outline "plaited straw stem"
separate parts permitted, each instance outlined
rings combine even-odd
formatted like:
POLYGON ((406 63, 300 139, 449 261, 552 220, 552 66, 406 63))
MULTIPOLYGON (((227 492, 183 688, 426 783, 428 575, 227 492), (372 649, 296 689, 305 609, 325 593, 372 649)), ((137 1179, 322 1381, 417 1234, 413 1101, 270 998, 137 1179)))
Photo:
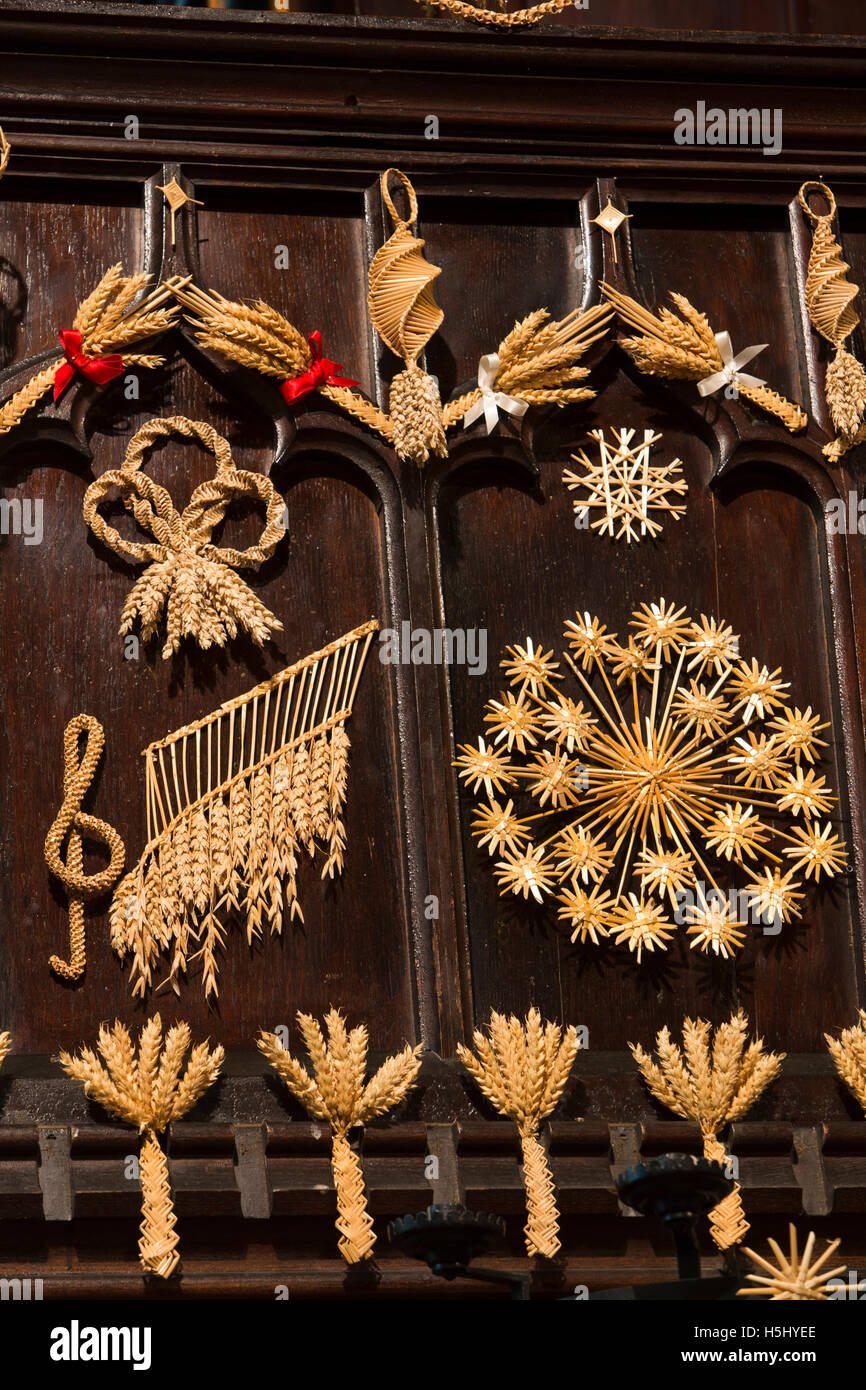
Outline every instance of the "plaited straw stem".
POLYGON ((866 1011, 860 1009, 857 1024, 842 1031, 838 1040, 829 1034, 824 1035, 832 1059, 839 1075, 866 1114, 866 1011))
POLYGON ((390 413, 395 451, 403 458, 422 466, 434 454, 444 457, 447 453, 438 384, 417 366, 417 360, 445 317, 434 297, 431 283, 442 271, 423 257, 424 241, 413 234, 409 227, 417 221, 418 207, 414 188, 406 175, 394 168, 386 170, 379 178, 383 201, 395 225, 392 235, 376 253, 370 265, 368 303, 371 322, 390 350, 405 362, 405 370, 397 374, 390 385, 390 413), (388 188, 392 174, 402 183, 408 200, 408 217, 399 216, 388 188))
MULTIPOLYGON (((724 364, 714 331, 706 318, 684 296, 671 292, 670 297, 680 312, 681 318, 665 307, 655 317, 635 300, 602 283, 602 290, 623 321, 638 331, 640 337, 623 339, 622 345, 641 371, 665 378, 701 381, 723 370, 724 364)), ((765 386, 751 386, 737 379, 738 394, 778 418, 792 434, 804 429, 809 419, 803 410, 765 386)))
POLYGON ((478 1029, 473 1034, 474 1053, 460 1043, 457 1054, 485 1096, 499 1112, 515 1122, 521 1141, 528 1214, 525 1237, 528 1254, 554 1258, 559 1249, 557 1204, 547 1156, 539 1139, 540 1123, 552 1113, 560 1099, 579 1048, 577 1029, 543 1021, 539 1011, 532 1007, 524 1021, 492 1011, 486 1034, 478 1029))
POLYGON ((312 1117, 329 1123, 332 1133, 332 1171, 337 1195, 339 1250, 348 1264, 356 1264, 370 1257, 375 1243, 373 1223, 367 1209, 361 1164, 347 1137, 351 1128, 364 1125, 397 1106, 414 1087, 420 1066, 421 1045, 406 1045, 400 1053, 389 1057, 370 1080, 366 1080, 368 1030, 363 1024, 348 1031, 342 1014, 333 1007, 325 1017, 326 1039, 316 1019, 299 1011, 297 1019, 312 1066, 312 1074, 284 1048, 275 1034, 262 1031, 257 1045, 292 1093, 312 1117))
POLYGON ((420 4, 431 4, 438 8, 446 9, 457 18, 468 20, 487 26, 505 28, 530 26, 537 23, 546 16, 561 12, 574 2, 572 0, 545 0, 539 4, 513 11, 489 9, 467 3, 463 0, 415 0, 420 4))
POLYGON ((120 470, 108 470, 86 489, 83 506, 84 520, 99 540, 117 553, 150 562, 131 591, 121 615, 120 635, 125 636, 139 623, 144 642, 150 641, 165 617, 164 659, 177 652, 183 639, 193 639, 202 649, 223 645, 243 630, 260 646, 283 625, 233 571, 263 563, 272 556, 284 534, 282 500, 267 476, 235 468, 228 442, 206 423, 178 416, 148 421, 130 441, 120 470), (141 471, 144 455, 156 442, 173 434, 195 439, 216 458, 217 473, 195 489, 182 515, 175 510, 168 492, 141 471), (266 523, 258 543, 242 551, 213 545, 212 532, 222 522, 233 499, 244 496, 255 498, 266 506, 266 523), (152 543, 141 543, 121 536, 103 517, 98 509, 114 486, 141 529, 153 537, 152 543))
MULTIPOLYGON (((726 1125, 742 1118, 780 1071, 785 1054, 765 1053, 762 1038, 747 1044, 749 1020, 741 1010, 717 1028, 711 1041, 711 1024, 704 1020, 684 1019, 682 1048, 673 1043, 666 1027, 656 1037, 657 1062, 638 1045, 628 1044, 644 1079, 653 1096, 679 1116, 695 1121, 700 1126, 705 1157, 723 1164, 727 1155, 716 1134, 726 1125)), ((710 1212, 711 1233, 717 1246, 723 1250, 740 1243, 749 1228, 742 1207, 739 1185, 735 1183, 733 1192, 710 1212)))
POLYGON ((61 881, 68 894, 70 933, 70 958, 68 962, 55 955, 50 956, 49 966, 65 980, 74 981, 80 978, 86 966, 86 945, 84 901, 99 896, 113 886, 122 872, 125 858, 125 847, 118 832, 106 822, 82 811, 83 800, 93 780, 104 746, 104 730, 98 719, 81 713, 68 723, 64 735, 63 803, 45 839, 44 854, 49 870, 61 881), (110 863, 101 871, 88 875, 83 868, 83 834, 89 838, 101 840, 110 850, 110 863), (84 755, 78 754, 81 735, 86 737, 84 755), (68 843, 65 861, 61 850, 68 835, 68 843))
POLYGON ((230 918, 239 920, 251 945, 268 931, 279 934, 284 922, 303 917, 296 888, 299 853, 325 853, 322 878, 341 871, 346 838, 342 815, 346 795, 349 741, 345 731, 377 620, 371 620, 199 720, 180 729, 144 750, 148 841, 139 861, 116 888, 111 913, 111 941, 121 959, 130 961, 134 995, 143 995, 151 986, 159 958, 170 955, 170 981, 177 992, 188 964, 200 959, 206 997, 218 995, 218 963, 230 918), (191 940, 199 947, 190 955, 191 940))
MULTIPOLYGON (((164 364, 163 356, 129 353, 125 349, 144 340, 164 333, 174 322, 177 311, 175 306, 166 307, 170 296, 167 290, 161 288, 141 297, 151 278, 146 274, 124 275, 119 263, 108 270, 93 292, 79 305, 71 330, 81 335, 81 351, 84 358, 93 359, 122 353, 121 370, 133 367, 155 368, 164 364)), ((30 381, 0 407, 0 433, 6 433, 17 425, 38 403, 55 382, 58 371, 68 367, 68 357, 62 356, 32 377, 30 381)))
POLYGON ((823 450, 836 460, 858 441, 866 408, 866 373, 860 363, 844 346, 845 341, 859 324, 859 316, 853 306, 860 289, 847 278, 850 267, 843 259, 841 249, 832 229, 837 206, 832 191, 822 182, 809 182, 802 185, 798 196, 801 207, 813 226, 813 237, 804 290, 805 301, 812 325, 836 351, 825 373, 825 395, 833 423, 839 438, 823 450), (827 200, 829 212, 821 216, 813 212, 808 200, 808 190, 818 189, 827 200))
POLYGON ((110 1028, 104 1024, 99 1031, 96 1052, 84 1046, 76 1056, 62 1051, 57 1060, 67 1075, 82 1083, 86 1094, 123 1122, 133 1125, 141 1133, 140 1170, 143 1203, 139 1253, 141 1266, 161 1278, 170 1277, 180 1260, 167 1161, 157 1136, 193 1108, 218 1077, 225 1056, 221 1045, 210 1050, 207 1041, 190 1049, 190 1030, 185 1021, 173 1024, 164 1036, 158 1013, 142 1027, 137 1050, 126 1026, 117 1020, 110 1028))

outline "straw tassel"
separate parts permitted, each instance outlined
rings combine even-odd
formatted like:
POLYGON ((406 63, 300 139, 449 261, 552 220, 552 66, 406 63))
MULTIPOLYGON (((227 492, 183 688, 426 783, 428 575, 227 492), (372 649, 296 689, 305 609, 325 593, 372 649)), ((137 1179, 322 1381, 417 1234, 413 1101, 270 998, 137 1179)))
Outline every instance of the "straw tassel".
POLYGON ((401 1053, 389 1057, 369 1081, 365 1081, 368 1037, 365 1024, 348 1031, 342 1014, 333 1007, 325 1017, 326 1039, 316 1019, 299 1012, 297 1018, 313 1070, 312 1074, 284 1048, 275 1034, 262 1031, 257 1046, 286 1085, 313 1118, 329 1122, 332 1132, 332 1171, 337 1195, 339 1250, 349 1265, 368 1259, 375 1244, 372 1219, 367 1209, 361 1164, 347 1137, 352 1128, 364 1125, 397 1106, 414 1087, 420 1066, 421 1045, 406 1045, 401 1053))
POLYGON ((178 1241, 167 1161, 158 1137, 170 1124, 193 1108, 218 1077, 225 1056, 221 1046, 210 1050, 206 1041, 190 1049, 190 1027, 184 1022, 174 1023, 164 1036, 158 1013, 141 1028, 137 1050, 127 1027, 119 1021, 100 1027, 96 1052, 84 1046, 76 1056, 62 1051, 57 1060, 68 1076, 84 1085, 85 1093, 122 1121, 135 1127, 141 1135, 140 1162, 142 1205, 139 1251, 141 1266, 161 1278, 168 1278, 179 1264, 178 1241))

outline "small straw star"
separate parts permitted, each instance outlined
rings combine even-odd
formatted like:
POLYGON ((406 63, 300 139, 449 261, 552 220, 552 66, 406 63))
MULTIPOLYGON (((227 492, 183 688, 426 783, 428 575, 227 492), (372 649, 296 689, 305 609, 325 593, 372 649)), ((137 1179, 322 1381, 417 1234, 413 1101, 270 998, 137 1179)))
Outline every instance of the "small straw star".
POLYGON ((477 750, 468 744, 460 745, 458 750, 461 756, 452 764, 461 769, 459 774, 467 784, 473 782, 472 790, 477 792, 482 783, 490 801, 493 796, 493 788, 501 792, 506 784, 513 786, 515 782, 512 766, 503 755, 486 745, 483 737, 479 736, 477 750))
POLYGON ((763 720, 765 714, 783 706, 789 698, 782 693, 789 688, 789 683, 780 681, 780 668, 770 673, 767 666, 759 667, 754 657, 750 664, 741 660, 739 667, 729 682, 728 689, 734 698, 733 711, 744 707, 743 722, 748 724, 755 712, 763 720))
POLYGON ((673 604, 668 605, 662 597, 657 603, 642 604, 635 614, 630 625, 635 628, 637 638, 646 646, 655 646, 659 644, 662 656, 668 661, 672 648, 678 651, 685 640, 692 625, 692 620, 683 616, 686 612, 685 608, 676 609, 673 604))
POLYGON ((755 849, 760 847, 770 833, 751 805, 744 810, 738 801, 734 807, 729 803, 711 819, 705 839, 707 846, 726 859, 741 863, 744 855, 749 859, 755 859, 755 849))
POLYGON ((717 676, 722 674, 738 656, 739 639, 730 626, 718 622, 701 614, 699 620, 691 624, 685 651, 692 657, 686 666, 687 671, 697 670, 700 676, 712 669, 717 676))
POLYGON ((617 685, 621 685, 624 680, 641 675, 649 681, 656 669, 656 664, 652 659, 652 652, 648 649, 642 649, 637 646, 633 637, 629 636, 628 645, 624 647, 612 642, 609 645, 608 654, 612 661, 612 670, 617 685))
POLYGON ((777 785, 779 810, 790 810, 795 817, 801 810, 805 818, 829 813, 837 798, 829 795, 825 777, 818 777, 811 769, 804 774, 802 767, 797 767, 795 772, 779 779, 777 785))
POLYGON ((490 805, 479 809, 472 823, 473 834, 480 836, 479 847, 487 845, 491 856, 501 852, 506 849, 514 853, 519 853, 523 843, 531 838, 529 833, 525 828, 526 822, 515 816, 513 800, 509 800, 504 807, 492 799, 490 805))
POLYGON ((599 721, 585 709, 582 701, 576 702, 565 696, 560 696, 557 702, 549 706, 544 714, 539 717, 539 724, 546 730, 544 737, 559 745, 564 744, 568 753, 581 749, 599 721))
POLYGON ((828 1282, 846 1273, 846 1265, 841 1265, 829 1270, 824 1266, 840 1245, 839 1238, 829 1242, 824 1251, 816 1260, 812 1259, 816 1238, 814 1232, 809 1232, 802 1256, 799 1255, 797 1235, 794 1225, 789 1223, 789 1256, 785 1255, 776 1241, 770 1237, 768 1243, 776 1259, 775 1265, 748 1247, 744 1247, 744 1252, 758 1269, 766 1271, 765 1275, 753 1273, 746 1276, 756 1287, 738 1289, 737 1296, 761 1296, 773 1301, 827 1301, 834 1287, 828 1282))
POLYGON ((710 952, 727 960, 744 945, 745 938, 744 929, 747 924, 735 917, 728 902, 720 895, 711 893, 703 904, 686 906, 687 935, 694 938, 691 943, 692 949, 698 948, 705 953, 710 952))
POLYGON ((516 853, 508 853, 496 864, 495 871, 501 887, 526 898, 531 895, 539 904, 543 902, 543 893, 551 891, 555 883, 555 878, 549 861, 545 860, 543 846, 525 849, 516 853))
POLYGON ((569 644, 580 659, 580 663, 584 670, 588 670, 594 662, 601 662, 607 653, 609 644, 615 641, 616 634, 608 634, 605 626, 601 625, 597 619, 586 612, 582 617, 579 613, 576 620, 566 620, 564 635, 568 640, 569 644))
POLYGON ((591 881, 597 884, 613 866, 613 856, 601 839, 595 837, 582 826, 569 825, 557 838, 552 848, 563 857, 557 863, 558 872, 568 875, 576 882, 579 876, 586 885, 591 881))
POLYGON ((696 881, 692 862, 688 855, 681 851, 658 852, 645 848, 637 858, 635 867, 640 877, 640 888, 654 890, 662 899, 666 893, 674 907, 676 894, 682 892, 686 884, 690 884, 696 881))
POLYGON ((758 914, 764 923, 790 922, 799 912, 798 904, 804 895, 798 891, 800 884, 794 880, 792 871, 782 875, 780 869, 767 867, 764 871, 764 876, 746 884, 746 891, 749 903, 757 908, 758 914))
POLYGON ((552 660, 553 654, 552 650, 545 652, 540 649, 536 649, 531 638, 527 637, 524 647, 518 644, 506 649, 511 657, 511 661, 502 661, 500 665, 508 677, 511 684, 521 684, 521 694, 528 688, 537 699, 542 690, 563 677, 559 673, 559 663, 552 660))
POLYGON ((527 771, 536 775, 535 780, 530 782, 528 788, 531 794, 536 795, 542 808, 549 801, 552 808, 559 809, 577 804, 578 778, 582 765, 576 760, 569 760, 564 750, 554 754, 546 748, 535 754, 527 766, 527 771))
POLYGON ((612 902, 610 893, 595 885, 588 895, 581 887, 568 888, 561 894, 557 895, 557 901, 562 904, 558 912, 559 919, 569 922, 573 929, 571 936, 572 943, 579 939, 583 943, 588 939, 594 944, 599 944, 599 937, 606 938, 610 935, 607 927, 610 907, 612 902))
POLYGON ((680 687, 672 704, 672 712, 686 729, 694 728, 697 735, 714 739, 721 736, 732 717, 723 697, 710 695, 704 686, 692 679, 689 690, 680 687))
POLYGON ((822 828, 812 823, 793 827, 792 837, 797 843, 784 848, 783 854, 793 860, 790 868, 792 873, 803 870, 806 880, 813 876, 817 883, 822 871, 830 878, 843 870, 847 861, 847 856, 840 837, 832 832, 832 828, 829 822, 822 828))
POLYGON ((527 701, 526 691, 522 690, 516 698, 511 692, 501 692, 501 700, 490 700, 491 712, 484 715, 484 722, 491 726, 491 732, 495 732, 494 744, 505 740, 509 753, 516 744, 518 751, 525 752, 527 743, 531 746, 535 746, 537 742, 536 735, 540 733, 540 725, 537 708, 527 701))
POLYGON ((629 893, 627 901, 622 898, 614 911, 613 932, 616 944, 627 942, 629 950, 634 953, 640 965, 643 950, 651 952, 658 946, 661 950, 667 950, 667 939, 673 935, 673 929, 664 916, 662 906, 639 900, 634 893, 629 893))
POLYGON ((735 779, 747 788, 758 787, 773 788, 784 771, 783 752, 775 742, 775 735, 768 736, 763 732, 758 735, 749 730, 748 740, 738 736, 734 741, 734 745, 740 752, 730 752, 727 760, 731 767, 740 769, 734 773, 735 779))
POLYGON ((769 727, 774 730, 778 743, 786 752, 794 755, 796 763, 800 762, 801 755, 810 764, 815 762, 815 750, 819 747, 827 747, 827 741, 816 737, 818 732, 829 727, 827 722, 821 723, 819 715, 812 715, 810 705, 803 714, 798 707, 793 710, 786 708, 781 715, 770 722, 769 727))

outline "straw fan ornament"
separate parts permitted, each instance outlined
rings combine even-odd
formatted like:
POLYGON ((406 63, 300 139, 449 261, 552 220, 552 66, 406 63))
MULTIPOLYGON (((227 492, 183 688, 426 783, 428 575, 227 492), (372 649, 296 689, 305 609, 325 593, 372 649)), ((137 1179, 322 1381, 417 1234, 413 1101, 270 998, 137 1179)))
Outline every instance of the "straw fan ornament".
POLYGON ((823 183, 810 181, 801 186, 798 197, 801 207, 813 226, 813 237, 804 290, 805 301, 812 326, 834 349, 833 360, 826 366, 824 390, 831 417, 838 437, 824 448, 825 455, 836 461, 853 446, 866 440, 866 427, 863 422, 866 411, 866 371, 844 344, 861 321, 853 305, 860 288, 848 280, 849 265, 845 262, 832 228, 837 206, 832 191, 823 183), (822 215, 814 213, 807 198, 811 190, 819 190, 827 200, 829 211, 822 215))
POLYGON ((583 944, 609 937, 635 954, 667 949, 677 922, 685 922, 692 947, 727 958, 744 944, 744 899, 759 923, 786 923, 800 918, 806 880, 838 875, 846 865, 843 844, 826 817, 836 800, 816 766, 827 725, 808 707, 792 706, 780 671, 739 655, 739 639, 727 624, 702 614, 697 620, 663 599, 635 609, 624 641, 586 611, 566 623, 563 663, 528 637, 500 662, 511 688, 489 701, 477 745, 461 745, 456 765, 467 785, 486 794, 477 804, 471 831, 495 859, 500 893, 559 903, 559 916, 583 944), (532 800, 529 815, 514 807, 521 790, 532 800), (577 686, 573 694, 560 688, 569 673, 577 686), (732 885, 734 875, 746 878, 740 889, 732 885))
MULTIPOLYGON (((765 1053, 762 1039, 754 1039, 747 1046, 749 1020, 741 1010, 713 1032, 710 1023, 704 1020, 684 1019, 682 1049, 672 1042, 667 1026, 656 1037, 657 1062, 638 1045, 628 1044, 652 1096, 679 1116, 696 1122, 700 1126, 704 1157, 725 1166, 729 1159, 717 1135, 725 1126, 742 1118, 772 1081, 779 1075, 785 1054, 765 1053)), ((709 1213, 711 1236, 718 1247, 724 1250, 741 1243, 749 1228, 742 1206, 739 1183, 735 1183, 732 1192, 709 1213)))
POLYGON ((190 1049, 190 1029, 184 1021, 172 1025, 164 1037, 159 1014, 143 1025, 137 1049, 126 1026, 117 1019, 111 1027, 100 1026, 96 1052, 84 1046, 78 1055, 61 1052, 57 1060, 67 1075, 83 1084, 86 1095, 119 1119, 137 1128, 141 1137, 140 1172, 142 1195, 142 1218, 139 1243, 139 1259, 144 1270, 167 1279, 179 1265, 178 1240, 167 1159, 158 1137, 168 1126, 192 1109, 217 1079, 225 1057, 221 1045, 210 1050, 207 1041, 190 1049))
POLYGON ((276 1034, 262 1030, 257 1045, 287 1087, 312 1117, 330 1124, 332 1136, 332 1171, 337 1195, 339 1250, 349 1265, 369 1259, 375 1244, 373 1221, 368 1212, 360 1159, 351 1146, 348 1135, 352 1127, 363 1126, 397 1106, 415 1086, 421 1063, 421 1045, 406 1045, 401 1053, 389 1057, 370 1080, 366 1080, 368 1033, 364 1024, 348 1031, 342 1013, 332 1008, 324 1019, 328 1035, 326 1040, 316 1019, 299 1011, 297 1017, 313 1070, 312 1074, 284 1048, 276 1034))
POLYGON ((747 1247, 743 1248, 757 1272, 748 1273, 745 1278, 754 1286, 737 1289, 737 1296, 760 1296, 772 1301, 830 1301, 839 1288, 838 1279, 848 1272, 845 1264, 829 1269, 825 1267, 841 1243, 838 1238, 829 1242, 818 1257, 814 1258, 816 1236, 813 1231, 809 1233, 802 1255, 799 1251, 797 1233, 793 1223, 789 1223, 789 1251, 787 1256, 772 1237, 768 1241, 775 1263, 747 1247))
POLYGON ((96 538, 116 553, 149 563, 130 593, 121 615, 120 636, 128 635, 138 622, 145 643, 153 637, 165 617, 164 659, 176 653, 187 637, 204 649, 223 645, 243 630, 260 646, 283 625, 233 571, 268 561, 285 535, 282 500, 265 475, 235 468, 228 442, 207 423, 176 416, 148 421, 129 442, 121 469, 106 471, 85 491, 83 517, 96 538), (167 491, 142 472, 143 456, 154 443, 173 434, 196 439, 216 458, 216 475, 196 488, 182 514, 177 512, 167 491), (266 506, 266 524, 257 544, 243 551, 215 546, 212 541, 213 531, 224 519, 233 500, 251 496, 266 506), (142 543, 122 536, 102 517, 99 508, 113 488, 118 488, 123 505, 152 541, 142 543))
POLYGON ((382 197, 395 225, 392 235, 376 253, 370 265, 368 305, 373 328, 404 366, 391 383, 389 414, 352 388, 358 383, 342 376, 343 366, 324 357, 319 330, 307 337, 261 299, 250 306, 194 286, 189 278, 168 280, 166 286, 185 308, 201 345, 279 382, 282 395, 290 406, 316 390, 390 443, 400 457, 423 466, 432 455, 447 456, 446 432, 462 423, 466 429, 482 418, 489 435, 503 413, 519 420, 532 405, 562 405, 594 399, 595 392, 581 385, 589 373, 576 362, 604 333, 614 313, 604 304, 554 320, 541 308, 517 323, 495 351, 480 358, 476 387, 442 406, 435 380, 420 368, 417 360, 444 319, 431 287, 440 271, 423 257, 424 241, 410 230, 419 210, 411 181, 398 170, 389 169, 381 176, 382 197), (403 184, 408 200, 408 216, 398 215, 389 187, 393 175, 403 184))
POLYGON ((144 340, 162 334, 173 325, 178 308, 169 302, 171 294, 165 287, 143 294, 151 278, 145 273, 125 276, 119 264, 110 268, 94 290, 79 306, 70 329, 61 329, 58 336, 64 354, 34 375, 28 384, 8 399, 0 408, 0 434, 10 431, 37 405, 51 388, 55 402, 73 381, 80 378, 96 384, 105 384, 133 367, 155 368, 164 364, 166 358, 149 354, 129 353, 127 349, 144 340))
POLYGON ((458 1056, 482 1092, 498 1111, 517 1125, 523 1157, 527 1210, 525 1241, 528 1254, 554 1258, 560 1249, 556 1198, 547 1155, 539 1137, 541 1122, 551 1114, 560 1100, 579 1048, 577 1029, 542 1020, 539 1010, 532 1007, 524 1022, 513 1015, 508 1018, 492 1009, 487 1031, 473 1031, 474 1052, 458 1043, 458 1056))
POLYGON ((645 428, 642 443, 632 428, 613 429, 609 441, 601 428, 589 432, 598 447, 599 459, 597 463, 583 449, 571 459, 580 466, 580 471, 565 468, 562 478, 569 490, 580 494, 572 505, 579 522, 614 540, 639 541, 648 536, 653 539, 661 533, 664 519, 678 520, 687 507, 676 499, 687 494, 688 486, 681 474, 682 464, 678 458, 668 463, 652 464, 650 460, 652 448, 661 441, 662 435, 645 428))
POLYGON ((602 282, 603 292, 623 321, 636 330, 640 336, 623 340, 622 345, 642 372, 665 378, 696 381, 700 396, 714 395, 723 389, 747 400, 779 419, 789 432, 796 433, 806 427, 809 419, 803 410, 769 388, 764 380, 745 373, 742 369, 766 348, 767 344, 750 346, 735 355, 728 331, 715 332, 705 316, 682 295, 673 292, 669 295, 682 317, 663 307, 655 317, 635 300, 602 282))
POLYGON ((121 960, 130 960, 133 995, 145 995, 161 956, 169 956, 169 981, 178 993, 180 977, 194 960, 201 960, 205 996, 218 996, 218 962, 230 918, 241 921, 249 944, 261 939, 265 927, 279 935, 286 917, 304 920, 296 886, 300 855, 324 854, 322 878, 342 872, 345 838, 343 815, 347 787, 349 742, 346 730, 367 652, 378 621, 371 620, 195 722, 176 731, 145 749, 145 788, 148 842, 139 860, 115 890, 111 914, 111 943, 121 960))
POLYGON ((68 894, 70 942, 70 958, 68 962, 53 954, 49 960, 50 968, 62 978, 73 982, 83 975, 86 964, 86 935, 84 909, 85 900, 100 896, 114 885, 122 872, 125 859, 125 847, 119 834, 109 823, 82 811, 84 798, 93 780, 104 746, 104 729, 97 719, 81 713, 68 723, 64 735, 63 803, 45 839, 44 852, 49 871, 60 880, 68 894), (83 860, 83 836, 102 841, 109 850, 110 860, 106 867, 95 873, 85 874, 83 860), (79 753, 81 737, 86 739, 83 754, 79 753), (65 859, 62 849, 68 837, 65 859))

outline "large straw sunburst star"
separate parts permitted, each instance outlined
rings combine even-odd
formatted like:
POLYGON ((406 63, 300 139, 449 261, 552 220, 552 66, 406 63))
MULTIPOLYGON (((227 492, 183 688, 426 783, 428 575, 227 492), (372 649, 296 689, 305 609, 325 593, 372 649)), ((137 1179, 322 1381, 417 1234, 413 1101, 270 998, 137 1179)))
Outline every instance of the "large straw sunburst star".
POLYGON ((662 599, 634 611, 624 645, 592 614, 578 614, 564 626, 567 646, 561 663, 530 638, 509 648, 502 666, 511 689, 486 703, 485 735, 459 748, 456 763, 465 782, 488 795, 478 805, 472 830, 496 861, 499 890, 543 903, 553 894, 575 940, 596 942, 608 935, 637 955, 667 947, 680 920, 694 947, 726 958, 744 944, 747 919, 764 925, 798 919, 806 880, 838 875, 845 866, 844 844, 824 817, 837 800, 816 768, 826 726, 810 708, 791 707, 781 672, 739 656, 739 639, 728 625, 703 615, 696 619, 662 599), (513 793, 522 788, 538 809, 528 815, 516 812, 513 793), (568 670, 576 679, 578 700, 559 690, 568 670))

